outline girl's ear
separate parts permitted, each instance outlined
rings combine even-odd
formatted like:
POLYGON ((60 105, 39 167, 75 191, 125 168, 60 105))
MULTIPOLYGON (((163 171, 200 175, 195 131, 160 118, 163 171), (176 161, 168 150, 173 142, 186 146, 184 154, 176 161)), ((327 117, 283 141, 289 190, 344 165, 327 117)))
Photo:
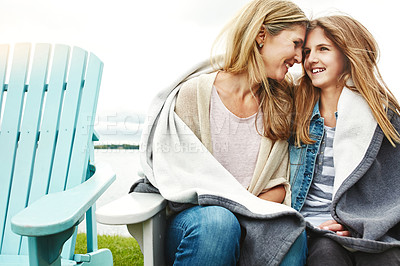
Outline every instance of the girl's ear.
POLYGON ((258 34, 256 38, 256 41, 257 43, 260 48, 263 46, 266 36, 266 29, 264 25, 262 25, 258 34))

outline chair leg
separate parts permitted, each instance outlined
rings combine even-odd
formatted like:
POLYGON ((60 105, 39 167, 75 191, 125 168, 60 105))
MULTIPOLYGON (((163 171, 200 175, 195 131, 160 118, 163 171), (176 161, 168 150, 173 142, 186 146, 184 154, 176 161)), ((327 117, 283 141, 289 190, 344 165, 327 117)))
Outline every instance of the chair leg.
POLYGON ((166 225, 165 208, 158 213, 150 219, 140 224, 133 224, 127 225, 128 229, 130 233, 138 242, 142 252, 144 256, 144 266, 161 265, 165 265, 164 253, 165 231, 166 225))
POLYGON ((28 237, 29 257, 29 266, 57 266, 61 265, 61 251, 64 244, 72 235, 75 230, 75 226, 65 231, 54 235, 39 237, 28 237))
POLYGON ((92 252, 98 250, 97 231, 97 224, 95 216, 96 205, 94 204, 86 213, 86 225, 87 231, 86 229, 87 235, 87 252, 92 252))

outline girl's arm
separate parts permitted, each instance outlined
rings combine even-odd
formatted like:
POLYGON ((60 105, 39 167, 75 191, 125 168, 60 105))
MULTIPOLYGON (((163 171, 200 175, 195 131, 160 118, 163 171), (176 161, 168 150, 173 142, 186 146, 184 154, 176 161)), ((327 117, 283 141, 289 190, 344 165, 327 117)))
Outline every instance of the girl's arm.
POLYGON ((286 194, 286 193, 285 189, 283 185, 280 185, 276 186, 263 193, 259 194, 258 197, 264 200, 272 201, 274 202, 281 203, 284 201, 286 194))

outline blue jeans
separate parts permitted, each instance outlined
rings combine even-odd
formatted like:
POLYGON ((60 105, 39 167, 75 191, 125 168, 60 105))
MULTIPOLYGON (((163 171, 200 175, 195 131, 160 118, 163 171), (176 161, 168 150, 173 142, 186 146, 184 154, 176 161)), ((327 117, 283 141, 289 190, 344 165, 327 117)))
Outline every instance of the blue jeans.
POLYGON ((196 206, 181 212, 169 220, 167 225, 166 242, 166 257, 167 265, 235 265, 239 258, 240 252, 240 243, 241 231, 239 222, 233 213, 226 209, 218 206, 196 206))
MULTIPOLYGON (((236 265, 239 259, 240 251, 240 246, 241 230, 239 222, 233 213, 223 207, 215 206, 196 206, 181 212, 168 220, 166 238, 166 261, 168 265, 236 265)), ((306 253, 307 241, 305 231, 295 242, 284 259, 281 265, 304 265, 306 258, 306 253)))

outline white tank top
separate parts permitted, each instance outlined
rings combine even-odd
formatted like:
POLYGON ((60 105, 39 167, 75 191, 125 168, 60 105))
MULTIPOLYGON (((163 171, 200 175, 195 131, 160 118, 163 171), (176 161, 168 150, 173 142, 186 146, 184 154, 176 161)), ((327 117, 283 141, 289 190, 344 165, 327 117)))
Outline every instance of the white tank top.
POLYGON ((252 179, 258 156, 259 149, 262 136, 258 134, 255 124, 256 116, 257 118, 257 127, 259 132, 263 132, 262 114, 258 115, 254 114, 246 118, 241 118, 236 116, 227 109, 221 100, 214 86, 213 87, 211 96, 210 111, 210 123, 213 154, 216 159, 247 189, 252 179))

